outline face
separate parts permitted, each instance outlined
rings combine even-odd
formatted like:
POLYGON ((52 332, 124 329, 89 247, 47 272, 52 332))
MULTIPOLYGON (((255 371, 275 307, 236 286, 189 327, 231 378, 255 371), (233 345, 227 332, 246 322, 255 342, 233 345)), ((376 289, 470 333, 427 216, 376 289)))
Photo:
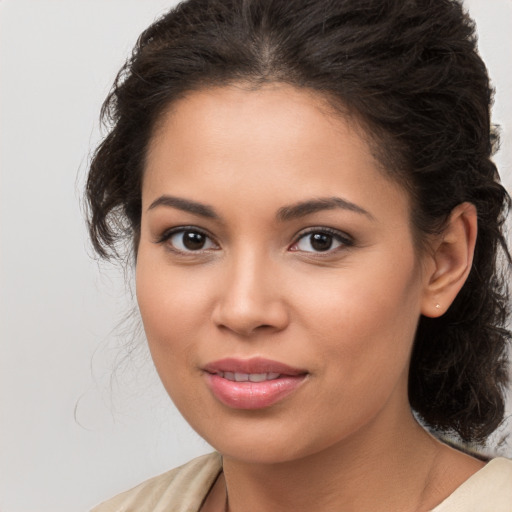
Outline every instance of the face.
POLYGON ((222 454, 245 460, 271 462, 292 460, 340 445, 371 428, 387 428, 410 410, 407 401, 407 374, 411 348, 420 311, 425 280, 411 233, 409 200, 403 189, 384 175, 358 131, 349 122, 329 114, 321 97, 282 84, 251 91, 236 86, 194 92, 172 106, 150 143, 142 190, 143 210, 136 274, 138 301, 152 357, 166 390, 191 426, 222 454))

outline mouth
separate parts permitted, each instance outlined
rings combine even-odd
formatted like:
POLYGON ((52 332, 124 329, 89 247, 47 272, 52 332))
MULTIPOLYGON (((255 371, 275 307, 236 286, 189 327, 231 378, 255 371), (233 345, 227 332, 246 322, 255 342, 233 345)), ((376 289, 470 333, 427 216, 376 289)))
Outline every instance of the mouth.
POLYGON ((282 374, 276 373, 250 373, 228 372, 217 372, 216 375, 233 382, 261 382, 278 379, 282 374))
POLYGON ((258 358, 244 360, 229 358, 207 364, 203 369, 207 384, 214 397, 228 407, 236 409, 260 409, 269 407, 283 400, 297 390, 306 379, 308 372, 302 369, 294 368, 279 362, 258 358))

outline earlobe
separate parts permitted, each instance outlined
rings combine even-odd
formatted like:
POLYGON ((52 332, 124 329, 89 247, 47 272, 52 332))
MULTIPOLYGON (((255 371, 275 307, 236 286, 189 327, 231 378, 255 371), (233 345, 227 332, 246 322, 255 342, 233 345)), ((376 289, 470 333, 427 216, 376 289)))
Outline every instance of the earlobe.
POLYGON ((475 205, 465 202, 454 208, 444 230, 436 242, 431 256, 433 265, 429 265, 430 270, 425 281, 425 291, 422 304, 422 314, 433 318, 441 316, 446 312, 464 284, 471 269, 477 234, 477 213, 475 205))

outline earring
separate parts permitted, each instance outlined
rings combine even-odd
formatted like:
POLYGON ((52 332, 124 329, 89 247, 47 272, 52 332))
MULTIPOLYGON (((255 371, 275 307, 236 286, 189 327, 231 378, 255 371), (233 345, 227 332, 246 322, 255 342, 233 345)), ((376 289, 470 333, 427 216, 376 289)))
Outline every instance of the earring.
POLYGON ((440 309, 441 307, 439 303, 436 303, 435 307, 436 309, 440 309))

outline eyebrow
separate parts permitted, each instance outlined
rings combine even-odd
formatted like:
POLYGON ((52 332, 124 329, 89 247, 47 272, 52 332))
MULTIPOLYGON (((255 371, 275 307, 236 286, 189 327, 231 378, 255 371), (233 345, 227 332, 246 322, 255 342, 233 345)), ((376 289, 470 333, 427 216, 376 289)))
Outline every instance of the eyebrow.
POLYGON ((321 211, 326 210, 341 209, 350 211, 364 215, 373 220, 375 219, 370 213, 361 207, 347 200, 337 197, 329 197, 325 198, 321 198, 299 202, 290 206, 286 206, 279 209, 277 213, 278 220, 283 221, 288 221, 299 218, 321 211))
MULTIPOLYGON (((361 207, 347 200, 337 197, 328 197, 303 201, 287 206, 280 208, 277 212, 276 217, 279 221, 284 222, 300 218, 324 210, 342 209, 364 215, 373 220, 373 216, 367 211, 361 207)), ((222 220, 214 208, 208 205, 188 199, 181 198, 167 195, 163 195, 158 198, 148 207, 148 211, 160 206, 172 207, 199 216, 211 219, 222 220)))
POLYGON ((220 216, 215 211, 213 207, 194 201, 167 195, 163 195, 152 202, 148 209, 148 211, 160 206, 165 206, 175 208, 199 216, 211 219, 219 220, 220 216))

